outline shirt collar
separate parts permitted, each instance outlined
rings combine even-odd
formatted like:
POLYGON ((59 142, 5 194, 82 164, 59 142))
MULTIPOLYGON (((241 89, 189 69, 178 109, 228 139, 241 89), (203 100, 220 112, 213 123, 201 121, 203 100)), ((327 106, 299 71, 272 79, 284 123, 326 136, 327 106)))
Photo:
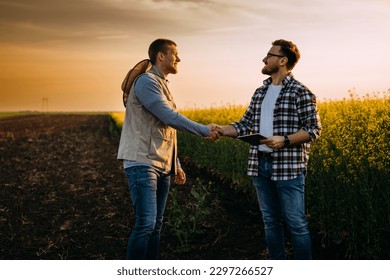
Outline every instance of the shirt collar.
MULTIPOLYGON (((282 86, 286 86, 293 78, 294 77, 292 73, 291 72, 283 79, 282 84, 282 86)), ((272 82, 272 78, 270 77, 265 80, 264 80, 263 84, 267 86, 269 86, 272 82)))
POLYGON ((164 78, 164 74, 163 72, 160 68, 155 65, 153 65, 151 69, 149 71, 154 74, 156 75, 162 79, 166 81, 167 81, 165 77, 164 78))

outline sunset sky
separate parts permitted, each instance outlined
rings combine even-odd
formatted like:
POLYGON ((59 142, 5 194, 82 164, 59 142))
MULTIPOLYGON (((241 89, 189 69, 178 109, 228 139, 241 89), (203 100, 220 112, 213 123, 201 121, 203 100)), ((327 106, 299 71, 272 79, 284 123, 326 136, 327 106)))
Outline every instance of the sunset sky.
POLYGON ((269 49, 273 40, 283 38, 295 42, 301 51, 301 59, 293 71, 294 76, 306 85, 317 95, 319 100, 336 99, 348 96, 348 91, 353 90, 359 95, 387 91, 390 87, 390 0, 286 0, 272 1, 250 0, 59 0, 0 0, 0 111, 38 110, 61 111, 123 111, 121 83, 128 70, 137 62, 147 57, 147 50, 151 42, 158 37, 166 37, 177 42, 180 59, 178 75, 169 75, 171 89, 179 108, 194 107, 222 106, 228 104, 247 104, 255 90, 267 76, 261 74, 262 60, 269 49), (44 98, 48 100, 47 107, 43 103, 44 98))

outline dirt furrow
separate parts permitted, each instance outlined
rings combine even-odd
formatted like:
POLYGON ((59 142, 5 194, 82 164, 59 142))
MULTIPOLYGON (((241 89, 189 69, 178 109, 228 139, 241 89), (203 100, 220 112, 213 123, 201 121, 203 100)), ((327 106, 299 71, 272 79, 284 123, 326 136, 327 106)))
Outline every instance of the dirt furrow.
MULTIPOLYGON (((1 162, 0 179, 0 259, 123 259, 128 236, 131 229, 133 218, 126 181, 120 162, 116 160, 118 138, 109 134, 110 121, 107 115, 80 115, 44 114, 4 119, 0 120, 0 158, 1 162)), ((223 201, 212 212, 207 222, 202 225, 202 232, 189 238, 186 250, 181 250, 178 238, 168 230, 163 232, 161 250, 161 259, 259 259, 265 247, 261 238, 259 215, 236 202, 233 192, 223 192, 224 186, 214 181, 215 189, 210 192, 208 205, 216 205, 215 200, 223 201)), ((184 165, 187 170, 188 183, 184 187, 171 186, 178 189, 175 195, 181 204, 196 204, 196 200, 188 193, 196 177, 202 177, 207 184, 209 178, 192 167, 184 165)), ((175 218, 169 201, 166 213, 166 220, 175 218)))

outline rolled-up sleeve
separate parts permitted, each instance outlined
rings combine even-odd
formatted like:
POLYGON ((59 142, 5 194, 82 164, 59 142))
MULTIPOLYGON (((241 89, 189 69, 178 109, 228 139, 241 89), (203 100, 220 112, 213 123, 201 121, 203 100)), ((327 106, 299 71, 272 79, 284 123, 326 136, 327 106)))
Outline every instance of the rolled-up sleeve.
POLYGON ((307 132, 310 136, 310 140, 313 141, 317 140, 320 137, 322 128, 319 113, 317 107, 317 103, 315 95, 310 92, 311 91, 306 90, 302 95, 301 93, 298 99, 297 104, 299 117, 303 125, 302 129, 307 132))

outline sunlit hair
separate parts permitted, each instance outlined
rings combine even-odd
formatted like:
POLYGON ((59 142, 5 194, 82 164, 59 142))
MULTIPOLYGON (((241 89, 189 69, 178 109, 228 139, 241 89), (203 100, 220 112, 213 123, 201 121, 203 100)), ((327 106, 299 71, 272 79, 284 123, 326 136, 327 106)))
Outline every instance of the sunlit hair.
POLYGON ((160 52, 166 54, 168 50, 168 46, 175 45, 173 46, 177 46, 175 42, 171 40, 167 39, 163 39, 161 38, 154 41, 153 41, 149 47, 148 53, 149 57, 150 60, 153 65, 156 63, 157 58, 157 54, 160 52))
POLYGON ((271 44, 274 46, 281 46, 280 50, 282 54, 286 56, 288 59, 288 61, 286 65, 288 70, 292 70, 293 69, 300 58, 300 53, 296 45, 290 41, 289 41, 282 39, 278 39, 280 40, 276 40, 271 44))

